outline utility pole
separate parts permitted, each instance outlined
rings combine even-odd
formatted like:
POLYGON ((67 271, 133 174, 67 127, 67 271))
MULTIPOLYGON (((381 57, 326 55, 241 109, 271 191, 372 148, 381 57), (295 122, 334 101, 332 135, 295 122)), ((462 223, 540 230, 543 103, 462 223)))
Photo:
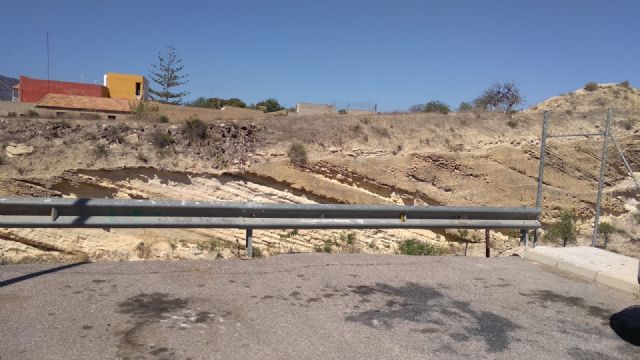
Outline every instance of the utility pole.
POLYGON ((599 221, 601 206, 603 186, 604 186, 604 179, 606 170, 607 152, 610 129, 611 113, 611 109, 608 109, 607 111, 602 154, 600 171, 599 178, 595 212, 593 233, 592 242, 592 247, 596 246, 599 230, 599 221))
MULTIPOLYGON (((544 111, 544 115, 542 131, 541 144, 540 156, 539 171, 537 188, 536 199, 536 208, 540 211, 540 215, 541 214, 543 182, 544 170, 544 165, 546 149, 546 145, 548 126, 548 111, 544 111)), ((536 228, 534 231, 533 247, 537 246, 538 238, 538 231, 536 228)), ((525 248, 528 241, 528 230, 525 239, 525 248)))

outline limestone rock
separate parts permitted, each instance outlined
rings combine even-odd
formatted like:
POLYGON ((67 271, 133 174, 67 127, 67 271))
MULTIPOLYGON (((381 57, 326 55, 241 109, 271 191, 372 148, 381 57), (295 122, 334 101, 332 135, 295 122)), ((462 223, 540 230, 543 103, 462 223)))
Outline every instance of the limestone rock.
POLYGON ((6 147, 6 153, 8 157, 13 157, 18 156, 29 155, 34 152, 32 151, 34 150, 33 146, 31 146, 24 144, 13 144, 13 143, 6 147))

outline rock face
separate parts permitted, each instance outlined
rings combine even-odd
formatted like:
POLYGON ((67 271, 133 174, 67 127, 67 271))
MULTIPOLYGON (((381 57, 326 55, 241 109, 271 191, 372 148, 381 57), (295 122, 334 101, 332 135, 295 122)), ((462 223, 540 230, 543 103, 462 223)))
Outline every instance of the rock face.
POLYGON ((6 149, 6 153, 9 158, 17 156, 23 156, 32 154, 34 149, 33 146, 31 146, 24 144, 17 144, 11 143, 6 149))

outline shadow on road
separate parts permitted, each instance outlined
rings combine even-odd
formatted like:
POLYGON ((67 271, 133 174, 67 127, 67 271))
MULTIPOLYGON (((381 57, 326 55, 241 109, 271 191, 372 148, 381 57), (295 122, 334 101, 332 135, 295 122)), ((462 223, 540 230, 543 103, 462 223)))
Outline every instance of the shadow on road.
POLYGON ((640 305, 636 305, 627 308, 619 312, 612 315, 610 319, 610 325, 613 331, 622 339, 636 346, 640 346, 640 305))
POLYGON ((44 275, 52 273, 79 266, 89 262, 76 262, 78 263, 73 263, 44 270, 32 273, 27 274, 13 278, 5 280, 0 281, 0 288, 24 281, 44 275))

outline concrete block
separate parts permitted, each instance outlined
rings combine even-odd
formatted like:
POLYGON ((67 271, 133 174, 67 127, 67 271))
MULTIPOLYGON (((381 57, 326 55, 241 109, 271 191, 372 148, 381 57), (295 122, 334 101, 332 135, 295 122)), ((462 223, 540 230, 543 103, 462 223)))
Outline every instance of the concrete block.
POLYGON ((584 267, 577 266, 573 264, 562 261, 559 261, 556 268, 561 271, 563 271, 571 274, 591 281, 595 281, 598 272, 592 269, 584 267))
POLYGON ((526 259, 550 266, 555 268, 559 261, 557 258, 536 252, 534 249, 529 249, 524 252, 523 257, 526 259))
POLYGON ((606 274, 599 272, 595 279, 596 282, 630 293, 636 296, 636 297, 640 297, 640 284, 638 284, 636 279, 625 279, 618 277, 606 274))

